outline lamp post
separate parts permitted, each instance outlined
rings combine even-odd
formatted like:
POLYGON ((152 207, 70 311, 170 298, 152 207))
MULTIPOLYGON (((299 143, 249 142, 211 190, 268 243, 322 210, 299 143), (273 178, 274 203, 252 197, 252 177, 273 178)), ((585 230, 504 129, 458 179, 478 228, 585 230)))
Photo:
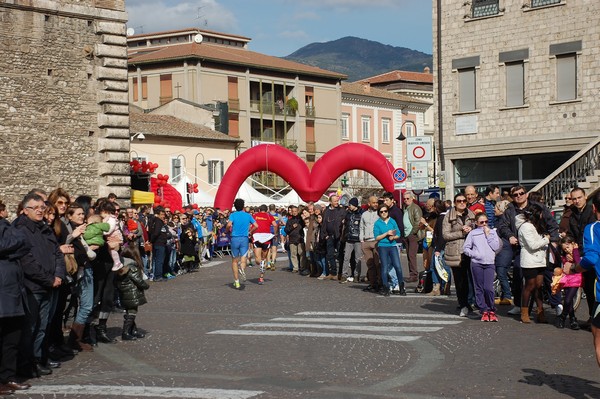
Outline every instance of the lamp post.
POLYGON ((401 126, 400 133, 396 139, 399 141, 404 141, 408 137, 403 134, 403 129, 406 124, 409 123, 414 127, 414 135, 417 135, 417 127, 414 121, 410 120, 407 120, 403 122, 401 126))
POLYGON ((130 158, 131 160, 138 159, 139 159, 139 155, 136 151, 132 150, 130 150, 130 158), (135 153, 135 158, 131 155, 134 153, 135 153))
POLYGON ((195 157, 194 166, 195 166, 194 179, 195 177, 194 183, 197 183, 197 169, 198 163, 197 159, 199 155, 202 156, 202 161, 200 164, 201 167, 205 167, 207 166, 207 162, 206 164, 204 156, 202 153, 197 153, 195 157))

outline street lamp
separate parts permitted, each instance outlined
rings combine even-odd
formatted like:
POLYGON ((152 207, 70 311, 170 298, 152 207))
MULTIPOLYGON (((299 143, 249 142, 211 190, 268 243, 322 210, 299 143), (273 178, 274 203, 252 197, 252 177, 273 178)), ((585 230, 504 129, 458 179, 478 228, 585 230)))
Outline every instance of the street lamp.
POLYGON ((138 159, 139 159, 139 156, 137 152, 133 150, 130 150, 130 158, 131 160, 138 159), (135 153, 135 159, 132 155, 132 153, 135 153))
POLYGON ((403 134, 403 130, 404 126, 408 123, 410 123, 414 128, 415 135, 417 135, 417 127, 414 121, 408 120, 406 121, 404 121, 401 126, 401 131, 399 135, 396 139, 399 141, 403 141, 406 140, 407 137, 403 134))
POLYGON ((197 169, 198 163, 197 158, 199 155, 202 156, 202 161, 200 164, 201 167, 205 167, 207 166, 207 162, 206 164, 204 156, 202 153, 197 153, 195 157, 194 166, 195 166, 194 179, 195 177, 194 182, 197 183, 197 175, 198 177, 197 169))

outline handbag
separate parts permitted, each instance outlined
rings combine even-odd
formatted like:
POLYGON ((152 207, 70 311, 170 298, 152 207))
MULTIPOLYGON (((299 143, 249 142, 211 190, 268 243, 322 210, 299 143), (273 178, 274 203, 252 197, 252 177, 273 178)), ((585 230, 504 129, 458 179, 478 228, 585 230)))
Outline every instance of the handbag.
POLYGON ((78 265, 76 260, 73 254, 64 254, 64 258, 66 267, 66 270, 69 275, 74 275, 76 274, 78 269, 78 265))
POLYGON ((147 241, 145 241, 144 244, 144 251, 148 252, 152 252, 153 247, 151 242, 147 241))

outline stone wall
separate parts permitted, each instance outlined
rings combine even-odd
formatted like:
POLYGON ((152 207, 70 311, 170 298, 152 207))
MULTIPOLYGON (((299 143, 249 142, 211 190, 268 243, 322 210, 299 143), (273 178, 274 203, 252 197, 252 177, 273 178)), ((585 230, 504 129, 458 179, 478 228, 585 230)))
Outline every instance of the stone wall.
POLYGON ((126 15, 123 1, 80 0, 0 0, 0 135, 3 150, 0 162, 3 178, 0 187, 0 196, 12 210, 25 193, 33 187, 39 187, 49 191, 60 185, 73 195, 86 194, 96 197, 114 192, 126 202, 129 197, 129 147, 126 40, 125 31, 126 15))

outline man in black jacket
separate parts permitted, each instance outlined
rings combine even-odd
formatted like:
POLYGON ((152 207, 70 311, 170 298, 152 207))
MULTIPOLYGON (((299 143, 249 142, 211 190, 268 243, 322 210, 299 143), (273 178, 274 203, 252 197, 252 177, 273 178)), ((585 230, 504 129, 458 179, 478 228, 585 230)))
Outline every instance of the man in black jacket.
POLYGON ((60 250, 58 242, 54 233, 47 225, 43 219, 46 206, 43 198, 37 194, 27 194, 22 202, 23 213, 14 222, 15 227, 25 235, 27 241, 31 246, 29 254, 22 259, 21 263, 25 277, 24 282, 26 288, 28 303, 27 321, 31 334, 24 334, 23 348, 27 361, 32 356, 37 372, 41 374, 50 374, 51 370, 41 364, 44 340, 48 323, 55 311, 58 298, 58 289, 66 275, 66 268, 63 254, 60 250), (31 342, 25 342, 29 337, 31 342))
MULTIPOLYGON (((583 244, 583 239, 585 226, 596 221, 596 216, 592 208, 592 205, 587 203, 587 197, 585 191, 581 188, 575 188, 570 192, 573 203, 571 207, 571 215, 569 219, 569 234, 577 241, 579 248, 579 253, 583 258, 585 251, 583 244)), ((584 272, 584 285, 583 287, 588 305, 589 315, 589 320, 582 326, 585 328, 590 328, 596 299, 595 300, 594 284, 596 277, 594 269, 584 272)))
POLYGON ((344 222, 345 245, 342 278, 340 283, 353 282, 356 277, 356 281, 360 281, 361 267, 362 257, 363 259, 362 245, 360 241, 360 223, 362 214, 362 210, 359 206, 358 198, 354 197, 350 199, 344 222), (354 273, 355 277, 353 276, 350 262, 352 254, 354 252, 356 266, 354 273))
POLYGON ((165 219, 166 221, 166 214, 164 209, 158 206, 155 210, 155 214, 154 218, 150 219, 149 226, 149 239, 152 244, 153 260, 153 273, 154 277, 153 281, 164 281, 163 272, 163 267, 166 257, 166 248, 168 237, 167 229, 165 219))
POLYGON ((329 279, 335 279, 338 274, 338 270, 336 260, 340 244, 342 229, 342 224, 346 214, 346 210, 339 205, 339 197, 333 194, 330 198, 330 205, 323 211, 323 221, 321 227, 321 235, 326 238, 327 251, 326 256, 326 261, 328 265, 329 275, 329 279))
POLYGON ((299 214, 299 210, 297 206, 294 205, 290 206, 291 212, 285 227, 285 233, 287 234, 290 251, 292 266, 292 273, 298 273, 300 269, 304 269, 306 261, 306 255, 304 235, 304 228, 305 224, 304 221, 299 214))
MULTIPOLYGON (((513 281, 512 292, 514 307, 508 313, 513 315, 520 314, 521 310, 521 306, 527 306, 527 304, 521 304, 522 280, 523 279, 520 264, 520 246, 518 240, 518 230, 515 224, 516 215, 522 214, 528 209, 531 203, 528 199, 528 195, 526 189, 520 185, 510 188, 510 194, 513 199, 513 203, 509 204, 506 210, 498 221, 497 228, 498 233, 503 242, 502 248, 496 257, 496 268, 503 268, 508 271, 512 262, 513 266, 513 281)), ((548 208, 541 204, 538 204, 544 209, 543 216, 546 222, 548 233, 550 236, 550 240, 555 246, 559 241, 559 234, 558 225, 548 208)))

